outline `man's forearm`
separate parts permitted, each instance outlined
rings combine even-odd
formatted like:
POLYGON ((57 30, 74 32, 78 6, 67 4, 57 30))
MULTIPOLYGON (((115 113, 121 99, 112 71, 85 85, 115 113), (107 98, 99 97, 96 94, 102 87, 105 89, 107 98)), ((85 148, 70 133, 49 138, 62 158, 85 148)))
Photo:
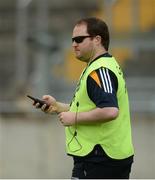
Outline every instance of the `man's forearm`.
POLYGON ((118 108, 112 107, 106 107, 104 108, 97 108, 93 110, 86 112, 81 112, 77 114, 77 123, 80 124, 90 123, 93 122, 91 123, 96 122, 105 122, 110 121, 116 119, 116 118, 118 115, 118 108))

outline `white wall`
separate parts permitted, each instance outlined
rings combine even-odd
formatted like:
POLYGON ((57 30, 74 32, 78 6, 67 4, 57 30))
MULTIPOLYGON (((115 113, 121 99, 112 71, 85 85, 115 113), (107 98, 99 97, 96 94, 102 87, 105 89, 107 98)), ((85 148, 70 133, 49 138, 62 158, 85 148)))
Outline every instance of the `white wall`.
MULTIPOLYGON (((43 115, 41 119, 40 118, 36 119, 36 117, 0 118, 0 178, 70 178, 71 173, 72 169, 72 159, 65 154, 65 142, 64 129, 57 120, 56 116, 43 115)), ((155 178, 155 154, 154 156, 155 148, 155 143, 154 139, 155 135, 155 120, 151 117, 146 118, 146 119, 138 117, 133 117, 132 121, 133 133, 133 137, 135 149, 135 161, 132 169, 131 178, 155 178)))

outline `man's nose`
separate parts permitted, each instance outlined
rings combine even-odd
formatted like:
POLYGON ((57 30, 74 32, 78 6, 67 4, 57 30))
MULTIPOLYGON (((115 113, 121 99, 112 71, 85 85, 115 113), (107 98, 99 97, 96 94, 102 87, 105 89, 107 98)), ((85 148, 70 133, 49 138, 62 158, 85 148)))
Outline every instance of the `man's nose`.
POLYGON ((74 47, 75 47, 79 44, 74 41, 72 43, 73 48, 74 47))

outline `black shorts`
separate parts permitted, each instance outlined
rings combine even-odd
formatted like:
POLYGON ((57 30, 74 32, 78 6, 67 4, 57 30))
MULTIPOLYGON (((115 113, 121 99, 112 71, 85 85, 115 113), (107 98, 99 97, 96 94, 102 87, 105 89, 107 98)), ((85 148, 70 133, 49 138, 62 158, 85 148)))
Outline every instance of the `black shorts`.
POLYGON ((84 157, 81 157, 73 156, 74 161, 74 165, 72 173, 72 179, 76 178, 81 179, 129 179, 130 171, 131 173, 131 168, 133 161, 133 156, 130 157, 122 160, 116 160, 109 157, 106 154, 102 149, 100 146, 96 146, 92 152, 88 155, 84 157))

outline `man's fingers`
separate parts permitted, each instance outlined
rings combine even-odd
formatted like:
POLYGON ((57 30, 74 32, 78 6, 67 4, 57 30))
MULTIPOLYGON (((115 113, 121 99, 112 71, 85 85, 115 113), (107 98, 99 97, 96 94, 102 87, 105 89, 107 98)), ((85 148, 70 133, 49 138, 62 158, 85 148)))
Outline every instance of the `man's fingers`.
POLYGON ((50 114, 55 113, 57 113, 55 106, 50 105, 52 106, 47 105, 49 104, 45 104, 41 105, 40 103, 34 103, 34 105, 37 109, 41 108, 42 111, 46 113, 52 113, 50 114))
POLYGON ((37 108, 41 108, 40 103, 36 103, 35 106, 37 108))
POLYGON ((48 104, 44 104, 41 108, 42 111, 46 112, 48 106, 46 105, 48 104))

